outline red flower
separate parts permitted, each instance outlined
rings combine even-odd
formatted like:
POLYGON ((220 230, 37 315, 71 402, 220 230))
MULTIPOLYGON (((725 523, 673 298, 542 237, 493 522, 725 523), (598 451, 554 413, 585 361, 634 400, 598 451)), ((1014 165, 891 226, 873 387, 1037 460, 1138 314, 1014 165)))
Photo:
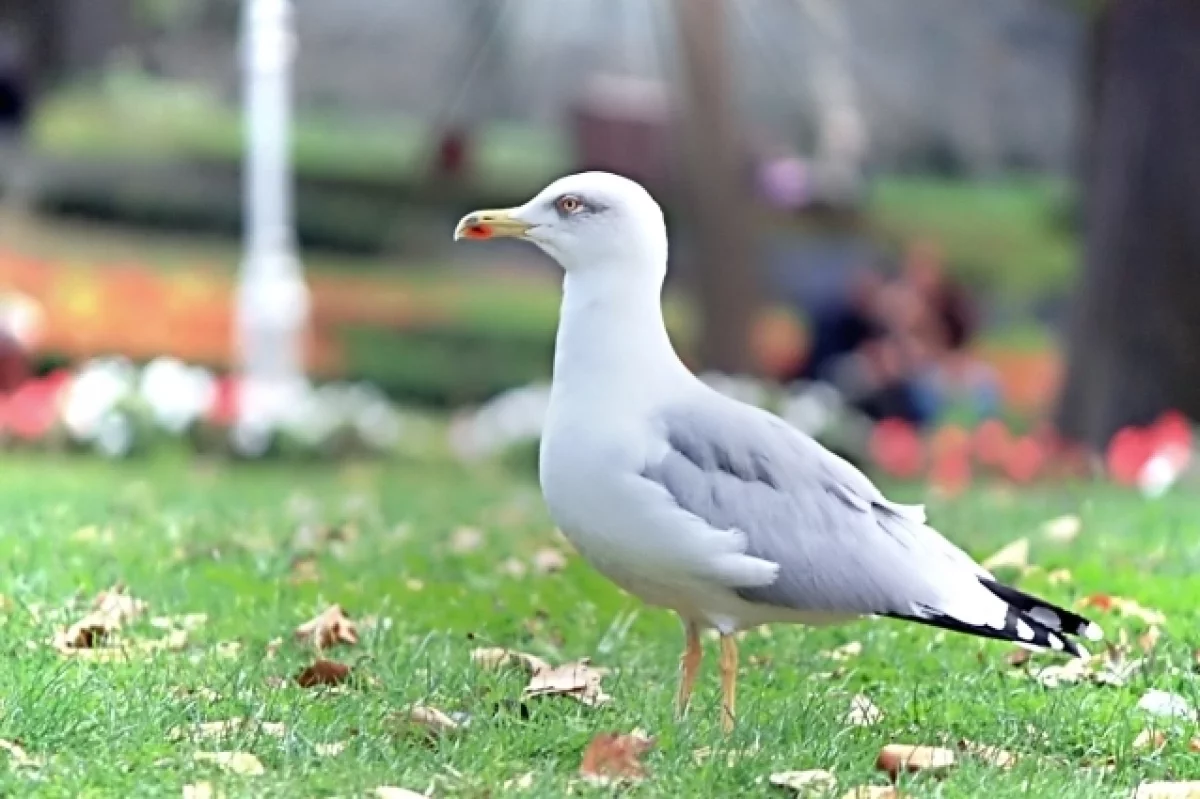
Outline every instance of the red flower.
POLYGON ((1046 454, 1044 448, 1036 439, 1027 436, 1016 439, 1008 449, 1004 463, 1004 469, 1007 476, 1014 481, 1020 483, 1028 483, 1034 480, 1041 471, 1046 461, 1046 454))
POLYGON ((1122 429, 1111 439, 1107 452, 1107 467, 1110 477, 1115 481, 1124 485, 1134 485, 1142 468, 1152 455, 1154 443, 1146 431, 1140 428, 1130 426, 1122 429))
POLYGON ((914 478, 920 473, 924 460, 922 443, 913 427, 905 421, 898 419, 885 419, 873 427, 869 443, 869 451, 873 460, 888 474, 903 478, 914 478))
POLYGON ((981 465, 996 468, 1002 467, 1006 463, 1012 442, 1012 435, 1004 424, 996 419, 989 419, 981 424, 976 430, 973 437, 975 456, 981 465))

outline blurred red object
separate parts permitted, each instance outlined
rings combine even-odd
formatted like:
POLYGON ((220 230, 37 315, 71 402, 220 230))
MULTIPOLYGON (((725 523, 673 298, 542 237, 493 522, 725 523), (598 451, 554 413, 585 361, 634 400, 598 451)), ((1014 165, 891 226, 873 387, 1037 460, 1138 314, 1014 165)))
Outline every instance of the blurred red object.
POLYGON ((936 457, 946 453, 961 453, 969 460, 971 441, 971 436, 965 428, 955 424, 947 424, 936 430, 931 439, 930 444, 931 454, 936 457))
POLYGON ((206 415, 207 421, 213 424, 223 427, 230 427, 237 421, 239 402, 240 382, 235 376, 225 376, 217 379, 213 397, 213 401, 206 415))
POLYGON ((868 446, 872 459, 888 474, 903 478, 914 478, 919 475, 923 465, 924 457, 922 442, 913 426, 901 419, 885 419, 876 424, 872 430, 868 446))
POLYGON ((1028 483, 1033 481, 1040 473, 1046 462, 1046 453, 1042 444, 1032 437, 1026 436, 1015 440, 1008 449, 1004 462, 1004 471, 1011 480, 1018 483, 1028 483))
POLYGON ((52 431, 58 418, 58 396, 67 383, 60 380, 42 379, 27 380, 21 387, 7 397, 4 403, 4 427, 15 437, 22 440, 33 441, 42 439, 52 431))
POLYGON ((930 481, 937 490, 949 496, 958 495, 970 485, 972 477, 972 472, 969 451, 965 446, 957 448, 943 450, 933 455, 933 464, 930 474, 930 481))
POLYGON ((1191 424, 1185 415, 1175 410, 1165 412, 1155 421, 1150 430, 1154 450, 1166 456, 1179 467, 1189 460, 1193 441, 1193 433, 1191 424))
POLYGON ((438 148, 436 166, 437 173, 440 177, 453 179, 461 176, 468 169, 469 138, 467 132, 461 129, 452 129, 443 133, 440 139, 438 148))
POLYGON ((16 337, 6 330, 0 330, 0 393, 10 393, 27 381, 32 375, 28 353, 16 337))
POLYGON ((974 431, 973 440, 976 460, 982 465, 994 468, 1001 468, 1006 464, 1012 443, 1012 435, 1004 424, 996 419, 987 419, 974 431))
POLYGON ((1107 452, 1107 470, 1112 480, 1124 485, 1132 485, 1136 483, 1140 471, 1153 453, 1154 443, 1145 429, 1129 426, 1117 432, 1110 442, 1107 452))

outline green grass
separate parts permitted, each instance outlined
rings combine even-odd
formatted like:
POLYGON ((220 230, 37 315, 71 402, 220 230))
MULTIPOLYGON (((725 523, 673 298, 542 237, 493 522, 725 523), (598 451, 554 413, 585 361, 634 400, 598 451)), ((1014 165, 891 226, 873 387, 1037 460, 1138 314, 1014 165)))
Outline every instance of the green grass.
MULTIPOLYGON (((772 796, 768 774, 818 767, 835 771, 841 788, 885 781, 872 767, 879 748, 888 742, 949 743, 965 738, 1028 756, 1009 772, 968 759, 940 781, 920 776, 904 780, 907 796, 1125 797, 1140 779, 1199 776, 1200 765, 1186 747, 1195 725, 1181 723, 1159 753, 1133 752, 1131 742, 1147 721, 1134 704, 1151 687, 1197 697, 1193 663, 1200 582, 1200 500, 1185 495, 1150 504, 1109 490, 981 491, 931 508, 935 522, 978 557, 1021 535, 1033 536, 1033 560, 1044 569, 1070 568, 1075 581, 1054 586, 1035 574, 1019 584, 1063 603, 1099 591, 1133 597, 1168 614, 1167 634, 1141 672, 1124 687, 1077 685, 1046 689, 1005 664, 1003 646, 882 620, 831 629, 775 628, 769 637, 752 631, 742 643, 740 726, 729 740, 719 733, 714 648, 711 642, 693 712, 680 724, 671 715, 681 631, 673 618, 623 595, 575 557, 561 574, 512 576, 498 565, 557 544, 534 485, 493 471, 466 473, 448 465, 364 466, 343 469, 194 467, 174 462, 118 466, 26 458, 1 462, 0 593, 8 598, 0 615, 0 738, 17 741, 46 764, 37 769, 7 767, 0 753, 0 796, 179 796, 182 785, 210 779, 232 796, 366 796, 378 784, 400 785, 441 796, 508 796, 503 782, 533 773, 529 796, 612 795, 576 782, 581 751, 596 733, 644 728, 659 739, 646 761, 651 777, 629 792, 636 796, 772 796), (58 625, 77 619, 88 598, 119 580, 151 605, 148 616, 207 613, 185 649, 117 663, 87 663, 62 657, 44 643, 58 625), (485 644, 518 648, 557 662, 586 656, 615 671, 604 682, 613 702, 596 710, 559 697, 520 703, 521 674, 480 672, 469 663, 471 649, 485 644), (364 632, 360 645, 332 652, 364 679, 342 694, 276 686, 312 659, 290 632, 330 602, 340 602, 355 619, 373 615, 391 621, 364 632), (300 519, 307 512, 316 522, 353 527, 351 543, 318 548, 317 583, 289 582, 300 519), (248 716, 287 725, 282 739, 246 730, 209 744, 168 739, 172 726, 248 716), (397 714, 416 701, 470 717, 469 727, 432 745, 406 732, 397 714), (192 758, 200 750, 239 750, 256 754, 267 770, 262 777, 232 777, 192 758), (1042 521, 1067 511, 1081 514, 1084 532, 1071 545, 1049 543, 1038 533, 1042 521), (846 727, 842 721, 853 694, 864 692, 887 714, 874 728, 846 727), (482 548, 459 555, 450 547, 453 531, 467 524, 483 531, 482 548), (863 643, 862 655, 838 664, 821 653, 849 640, 863 643), (722 755, 697 765, 693 752, 709 747, 750 751, 729 764, 722 755), (318 744, 347 742, 341 755, 321 756, 318 744), (217 646, 233 640, 243 645, 233 657, 221 657, 217 646), (277 636, 286 639, 276 658, 266 657, 267 644, 277 636), (183 693, 202 686, 221 695, 213 700, 183 693), (1086 768, 1112 760, 1112 771, 1086 768)), ((1111 637, 1140 623, 1101 616, 1111 637)), ((139 622, 126 631, 134 639, 163 634, 139 622)))

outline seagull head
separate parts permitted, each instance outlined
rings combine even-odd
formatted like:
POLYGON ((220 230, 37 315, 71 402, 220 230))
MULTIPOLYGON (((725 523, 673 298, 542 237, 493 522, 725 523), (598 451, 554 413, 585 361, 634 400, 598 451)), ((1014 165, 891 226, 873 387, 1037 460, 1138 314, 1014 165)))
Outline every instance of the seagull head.
POLYGON ((526 203, 516 208, 478 211, 466 215, 457 225, 453 238, 483 240, 502 237, 523 239, 532 242, 552 257, 570 274, 600 270, 610 273, 618 269, 648 270, 660 280, 665 270, 667 245, 664 219, 660 207, 646 190, 636 182, 617 175, 600 172, 589 172, 567 176, 555 181, 526 203))

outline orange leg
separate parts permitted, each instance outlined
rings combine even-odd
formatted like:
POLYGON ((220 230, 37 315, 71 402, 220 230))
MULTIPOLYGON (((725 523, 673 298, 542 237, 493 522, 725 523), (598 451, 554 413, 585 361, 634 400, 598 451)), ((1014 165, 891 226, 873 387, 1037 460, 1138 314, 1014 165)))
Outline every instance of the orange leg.
POLYGON ((736 640, 733 635, 721 635, 720 639, 721 649, 719 662, 722 684, 722 729, 727 733, 734 729, 735 715, 736 683, 737 678, 738 656, 736 640))
POLYGON ((681 658, 681 678, 677 698, 677 717, 682 718, 687 711, 702 657, 702 647, 700 639, 699 629, 695 623, 685 620, 685 628, 686 642, 684 652, 681 658))

